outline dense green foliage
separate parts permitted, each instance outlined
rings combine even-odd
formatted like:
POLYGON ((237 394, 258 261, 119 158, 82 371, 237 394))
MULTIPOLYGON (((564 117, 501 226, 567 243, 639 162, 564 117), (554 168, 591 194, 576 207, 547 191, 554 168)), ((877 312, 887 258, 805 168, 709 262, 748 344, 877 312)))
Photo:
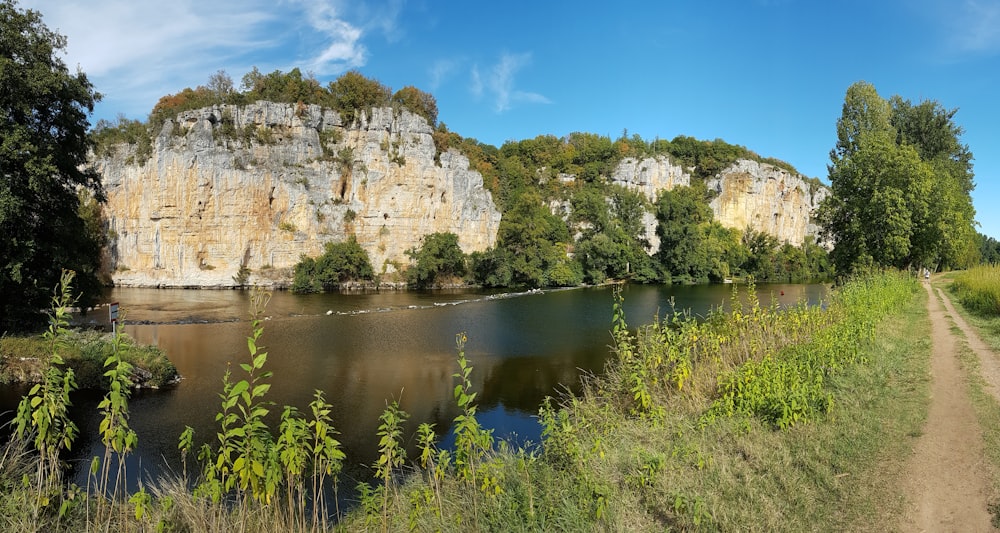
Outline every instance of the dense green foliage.
POLYGON ((461 278, 466 274, 466 257, 459 246, 457 234, 449 233, 432 233, 423 237, 420 249, 413 248, 407 252, 415 264, 406 270, 408 284, 419 288, 427 288, 442 280, 461 278))
POLYGON ((800 248, 769 241, 752 255, 742 241, 745 233, 727 229, 712 220, 708 193, 699 177, 714 175, 739 158, 755 159, 791 169, 789 165, 762 159, 745 148, 720 141, 699 141, 686 137, 648 142, 626 133, 616 140, 593 134, 573 133, 563 138, 548 135, 504 144, 499 150, 447 131, 442 123, 434 133, 438 148, 458 148, 469 156, 471 166, 481 172, 503 213, 497 248, 471 256, 471 269, 475 282, 488 286, 521 286, 540 287, 603 282, 610 279, 629 279, 641 282, 707 282, 748 275, 764 280, 817 280, 831 276, 824 249, 811 241, 800 248), (610 183, 610 175, 623 157, 669 156, 692 168, 696 177, 690 191, 685 186, 667 192, 652 206, 642 195, 610 183), (644 216, 649 211, 657 216, 660 248, 652 251, 645 239, 644 216))
POLYGON ((61 58, 66 42, 65 38, 46 27, 37 12, 19 9, 9 0, 0 2, 0 235, 0 331, 38 326, 42 321, 40 314, 52 289, 59 281, 62 269, 76 270, 76 287, 81 293, 80 304, 89 305, 97 294, 100 246, 88 233, 81 218, 77 188, 89 189, 99 201, 103 197, 97 173, 84 168, 89 145, 87 134, 88 116, 99 96, 84 73, 71 74, 61 58))
POLYGON ((294 278, 292 291, 298 293, 311 293, 327 291, 338 287, 343 283, 351 281, 371 281, 375 276, 367 253, 353 236, 345 242, 326 242, 324 254, 316 258, 303 256, 294 269, 294 278))
POLYGON ((959 301, 966 309, 986 317, 1000 317, 1000 265, 994 264, 977 266, 956 275, 949 288, 957 297, 959 301))
POLYGON ((877 267, 915 268, 920 267, 963 267, 976 262, 974 214, 970 193, 974 187, 970 151, 959 141, 962 129, 953 123, 954 110, 945 110, 935 101, 926 101, 916 106, 897 96, 888 101, 880 97, 872 85, 859 81, 848 89, 841 118, 837 122, 838 141, 831 153, 830 180, 833 192, 818 213, 826 235, 835 243, 832 258, 838 272, 844 275, 877 267))
POLYGON ((977 238, 981 263, 990 264, 1000 263, 1000 241, 992 237, 977 233, 977 238))

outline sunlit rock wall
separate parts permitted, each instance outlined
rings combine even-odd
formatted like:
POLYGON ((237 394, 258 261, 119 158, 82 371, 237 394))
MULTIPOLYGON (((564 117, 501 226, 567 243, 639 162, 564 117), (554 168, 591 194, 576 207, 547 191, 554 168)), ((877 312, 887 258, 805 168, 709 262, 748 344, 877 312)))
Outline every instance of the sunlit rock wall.
POLYGON ((154 141, 152 155, 145 161, 136 161, 135 147, 122 145, 112 155, 94 159, 93 165, 102 175, 109 199, 104 210, 114 237, 111 252, 114 282, 119 285, 209 287, 231 286, 241 265, 251 269, 251 282, 288 281, 291 267, 304 255, 319 255, 327 242, 339 242, 354 236, 369 255, 376 273, 391 272, 408 260, 405 251, 419 245, 422 237, 433 232, 455 232, 465 253, 484 250, 494 245, 501 216, 479 173, 469 169, 467 158, 454 150, 441 154, 436 162, 431 127, 423 118, 408 112, 379 107, 361 115, 356 123, 346 128, 337 113, 319 107, 260 102, 245 106, 218 106, 180 114, 175 121, 168 121, 154 141))

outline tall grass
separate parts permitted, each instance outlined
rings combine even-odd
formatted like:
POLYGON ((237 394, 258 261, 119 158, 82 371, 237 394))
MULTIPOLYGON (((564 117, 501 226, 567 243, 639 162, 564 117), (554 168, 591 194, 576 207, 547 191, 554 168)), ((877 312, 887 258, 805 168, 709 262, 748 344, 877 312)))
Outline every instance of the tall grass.
POLYGON ((954 280, 950 286, 950 290, 954 293, 962 305, 971 311, 985 317, 991 317, 1000 316, 1000 265, 981 265, 970 269, 955 276, 954 280))

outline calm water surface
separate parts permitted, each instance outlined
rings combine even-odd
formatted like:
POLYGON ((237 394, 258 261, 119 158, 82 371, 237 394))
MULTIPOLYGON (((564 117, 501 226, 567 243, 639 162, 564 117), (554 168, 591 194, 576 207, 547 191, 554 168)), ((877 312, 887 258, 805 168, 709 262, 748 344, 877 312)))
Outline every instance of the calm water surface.
MULTIPOLYGON (((267 399, 275 403, 273 425, 283 404, 306 409, 316 389, 323 390, 333 407, 334 421, 351 465, 369 465, 376 459, 378 419, 388 401, 397 400, 410 417, 408 435, 422 422, 434 423, 444 446, 450 445, 450 422, 458 413, 452 394, 456 365, 455 334, 467 332, 466 354, 474 368, 472 379, 479 406, 479 420, 499 437, 538 442, 540 430, 534 416, 543 397, 576 387, 582 372, 600 373, 609 355, 612 289, 603 287, 524 294, 493 294, 471 291, 304 295, 276 292, 267 308, 263 343, 269 352, 267 369, 275 373, 267 399)), ((175 388, 137 393, 130 404, 132 425, 140 439, 130 470, 153 478, 178 467, 177 439, 187 424, 194 428, 196 444, 214 439, 223 374, 231 364, 235 380, 243 378, 238 363, 247 362, 249 294, 235 291, 166 290, 115 288, 107 299, 119 302, 127 314, 126 332, 140 342, 160 346, 184 378, 175 388)), ((732 286, 631 286, 623 287, 628 324, 636 326, 668 313, 672 304, 700 315, 730 300, 732 286)), ((103 450, 97 436, 99 394, 83 392, 74 396, 74 413, 82 433, 70 459, 85 465, 103 450)), ((762 285, 757 287, 762 303, 817 303, 826 293, 823 285, 762 285)), ((0 389, 0 410, 15 408, 21 389, 0 389)), ((357 467, 346 474, 364 480, 371 474, 357 467)), ((78 484, 86 483, 82 467, 76 474, 78 484)), ((83 320, 106 321, 106 316, 90 316, 83 320)))

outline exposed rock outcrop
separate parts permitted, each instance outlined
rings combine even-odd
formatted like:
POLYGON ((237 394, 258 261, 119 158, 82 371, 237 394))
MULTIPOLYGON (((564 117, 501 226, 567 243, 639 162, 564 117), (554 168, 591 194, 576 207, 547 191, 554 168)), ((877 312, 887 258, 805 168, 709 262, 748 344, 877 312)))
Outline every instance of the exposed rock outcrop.
MULTIPOLYGON (((715 218, 724 226, 741 230, 748 228, 773 235, 781 242, 800 245, 807 236, 817 236, 820 231, 813 218, 815 210, 829 193, 828 188, 786 170, 767 164, 741 159, 706 182, 707 187, 717 195, 710 203, 715 218)), ((691 177, 679 164, 673 163, 666 155, 643 159, 625 158, 619 163, 611 177, 612 183, 640 192, 651 202, 655 201, 660 191, 690 185, 691 177)), ((655 219, 648 215, 645 220, 646 236, 653 250, 657 249, 659 240, 655 234, 655 219)))
POLYGON ((814 214, 819 205, 830 193, 827 187, 806 180, 801 176, 771 165, 749 160, 739 160, 705 183, 717 195, 710 203, 716 218, 724 226, 743 230, 749 228, 776 236, 780 241, 800 246, 807 236, 818 236, 819 228, 814 221, 814 214))
POLYGON ((326 242, 346 240, 353 235, 368 253, 376 272, 392 272, 397 264, 407 262, 406 250, 418 245, 422 236, 436 232, 455 233, 464 252, 481 251, 494 245, 501 216, 479 173, 470 170, 467 158, 454 150, 440 154, 437 162, 431 127, 421 116, 388 108, 374 108, 351 125, 343 125, 338 113, 312 106, 260 102, 245 106, 219 106, 179 114, 176 121, 167 121, 154 141, 150 158, 137 162, 135 148, 123 145, 111 156, 95 159, 94 166, 102 174, 108 197, 106 209, 114 239, 111 252, 116 285, 219 287, 231 286, 241 266, 251 269, 251 282, 289 279, 289 270, 304 255, 319 255, 326 242))

